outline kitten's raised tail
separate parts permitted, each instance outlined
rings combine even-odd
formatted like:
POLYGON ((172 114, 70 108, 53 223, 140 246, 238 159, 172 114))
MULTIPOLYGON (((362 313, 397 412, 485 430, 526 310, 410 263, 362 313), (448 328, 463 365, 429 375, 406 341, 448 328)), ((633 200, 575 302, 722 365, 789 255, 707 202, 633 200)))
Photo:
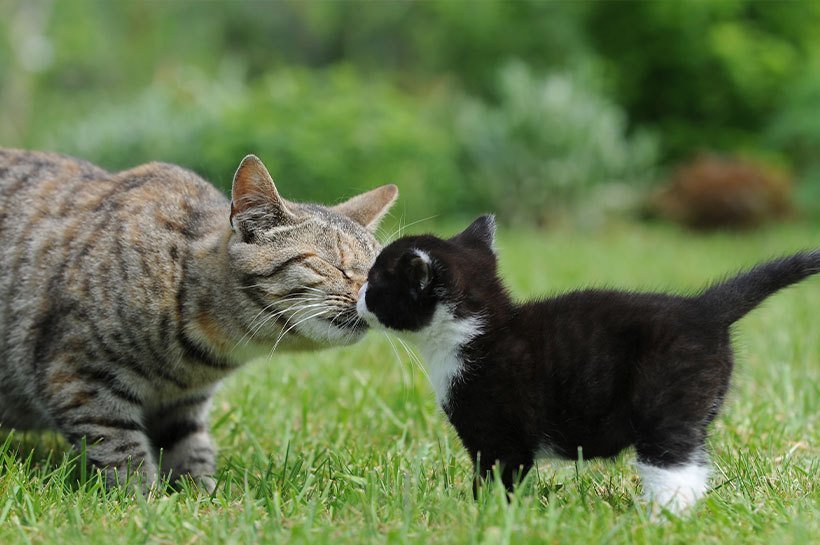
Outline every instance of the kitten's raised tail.
POLYGON ((806 251, 757 265, 745 272, 709 287, 696 298, 709 317, 727 326, 737 321, 761 303, 766 298, 779 290, 820 272, 820 249, 812 251, 806 251))

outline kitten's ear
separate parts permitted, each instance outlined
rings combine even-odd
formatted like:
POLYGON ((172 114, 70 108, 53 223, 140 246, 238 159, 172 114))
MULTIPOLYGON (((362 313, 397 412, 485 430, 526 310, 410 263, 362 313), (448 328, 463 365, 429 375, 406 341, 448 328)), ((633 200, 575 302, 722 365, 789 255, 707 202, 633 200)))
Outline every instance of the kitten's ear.
POLYGON ((380 221, 394 203, 398 196, 398 187, 393 184, 388 184, 356 196, 331 208, 357 222, 371 231, 375 231, 380 221))
POLYGON ((412 280, 418 285, 419 289, 424 289, 429 284, 431 274, 430 265, 430 261, 428 257, 416 254, 409 260, 409 274, 412 280))
POLYGON ((479 217, 469 226, 463 231, 450 239, 453 241, 461 244, 472 245, 478 244, 488 248, 491 252, 495 253, 495 238, 496 224, 494 215, 488 214, 479 217))
POLYGON ((240 164, 234 176, 231 195, 231 205, 230 220, 231 224, 236 231, 242 230, 239 224, 243 219, 256 222, 256 227, 263 227, 259 223, 270 224, 280 224, 294 216, 288 209, 286 202, 281 198, 267 169, 259 158, 252 154, 246 156, 240 164))

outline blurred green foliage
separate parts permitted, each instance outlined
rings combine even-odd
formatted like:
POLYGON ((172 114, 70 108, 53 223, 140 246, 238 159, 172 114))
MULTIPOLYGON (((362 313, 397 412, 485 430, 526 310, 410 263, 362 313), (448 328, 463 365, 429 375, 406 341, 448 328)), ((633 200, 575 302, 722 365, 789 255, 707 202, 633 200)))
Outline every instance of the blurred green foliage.
POLYGON ((582 75, 570 73, 554 73, 545 78, 536 78, 521 61, 506 66, 500 75, 499 87, 500 99, 496 107, 477 100, 467 104, 460 110, 458 135, 467 156, 468 174, 477 204, 491 203, 503 217, 525 222, 545 223, 561 204, 595 201, 595 192, 606 186, 608 195, 648 182, 658 157, 655 139, 645 133, 627 134, 627 121, 623 111, 609 99, 596 92, 594 82, 582 75))
POLYGON ((634 124, 652 126, 662 134, 667 157, 687 157, 696 149, 734 150, 761 146, 761 136, 771 117, 781 111, 785 94, 806 76, 807 59, 819 57, 820 3, 811 1, 765 2, 750 0, 723 0, 715 2, 600 2, 590 11, 588 31, 596 52, 604 58, 617 99, 629 112, 634 124))
POLYGON ((539 221, 568 206, 601 204, 595 195, 640 190, 666 162, 684 159, 703 149, 768 157, 793 168, 804 178, 802 195, 820 194, 820 124, 813 123, 820 93, 820 3, 729 0, 714 2, 447 1, 345 2, 257 2, 8 0, 0 4, 0 145, 52 149, 75 154, 113 169, 153 160, 171 161, 193 168, 225 189, 238 162, 247 152, 259 153, 290 198, 332 201, 381 183, 399 183, 407 217, 418 218, 434 214, 499 210, 507 217, 539 221))
POLYGON ((401 187, 404 205, 414 210, 452 211, 455 203, 441 200, 457 191, 458 185, 455 144, 435 116, 435 96, 428 101, 402 93, 383 80, 361 78, 350 68, 341 66, 325 69, 274 69, 248 86, 237 72, 229 68, 212 79, 194 71, 171 83, 152 86, 128 104, 101 108, 92 118, 64 126, 50 137, 51 146, 82 157, 91 157, 112 169, 133 166, 136 158, 174 162, 191 167, 227 191, 236 165, 249 152, 261 156, 285 197, 301 200, 330 201, 385 183, 396 183, 401 187))

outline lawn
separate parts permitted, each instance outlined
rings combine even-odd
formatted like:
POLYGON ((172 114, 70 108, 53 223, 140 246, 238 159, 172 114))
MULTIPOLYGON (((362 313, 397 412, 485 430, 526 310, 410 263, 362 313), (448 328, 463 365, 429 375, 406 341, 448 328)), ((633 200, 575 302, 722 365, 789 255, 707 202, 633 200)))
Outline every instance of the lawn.
MULTIPOLYGON (((226 382, 218 396, 213 413, 214 434, 220 446, 218 490, 212 498, 189 489, 147 500, 116 491, 104 492, 96 478, 83 475, 61 439, 51 434, 17 434, 0 441, 0 543, 120 544, 141 543, 467 543, 600 543, 771 544, 808 543, 820 535, 817 482, 820 468, 816 422, 820 404, 820 277, 813 278, 770 299, 736 326, 737 370, 731 395, 712 431, 713 489, 688 517, 656 525, 647 519, 643 505, 634 501, 641 491, 630 451, 614 462, 540 463, 509 505, 498 487, 474 501, 470 489, 471 466, 455 435, 435 405, 430 387, 405 354, 395 353, 383 335, 372 333, 357 346, 311 354, 278 354, 268 361, 254 361, 226 382)), ((805 247, 820 247, 820 225, 792 224, 746 234, 691 235, 668 227, 619 224, 602 231, 501 231, 498 244, 502 271, 517 297, 554 293, 577 286, 614 286, 637 289, 693 290, 712 279, 763 259, 805 247)))

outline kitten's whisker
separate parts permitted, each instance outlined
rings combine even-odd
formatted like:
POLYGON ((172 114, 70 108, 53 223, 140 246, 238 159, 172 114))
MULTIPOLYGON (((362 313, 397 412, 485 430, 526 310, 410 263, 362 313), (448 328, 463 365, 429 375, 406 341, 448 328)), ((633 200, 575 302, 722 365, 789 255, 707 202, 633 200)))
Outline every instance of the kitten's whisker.
MULTIPOLYGON (((387 332, 382 332, 390 345, 392 350, 398 361, 402 378, 402 382, 406 389, 406 384, 411 381, 406 379, 404 368, 404 363, 398 352, 398 351, 390 336, 387 332)), ((408 370, 411 377, 412 377, 412 370, 408 370)))
POLYGON ((403 347, 411 359, 421 371, 429 382, 430 378, 426 368, 420 358, 403 340, 396 336, 396 339, 403 347))

